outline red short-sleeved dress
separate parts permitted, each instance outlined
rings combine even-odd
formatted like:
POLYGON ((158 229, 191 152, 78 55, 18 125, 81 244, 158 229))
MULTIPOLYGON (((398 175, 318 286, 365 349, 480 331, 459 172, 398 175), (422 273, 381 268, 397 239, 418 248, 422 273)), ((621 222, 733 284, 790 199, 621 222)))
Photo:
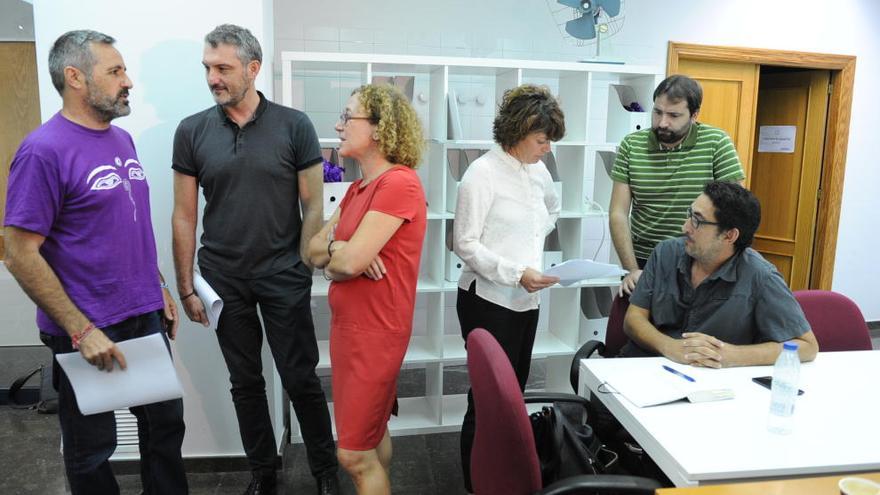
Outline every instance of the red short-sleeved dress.
POLYGON ((395 402, 397 377, 411 336, 415 299, 421 252, 426 229, 426 204, 424 192, 416 172, 408 167, 396 165, 365 186, 359 180, 353 183, 340 204, 341 214, 335 232, 335 239, 346 240, 351 238, 364 215, 371 210, 401 218, 405 221, 379 252, 388 273, 376 282, 363 275, 346 281, 330 283, 329 302, 332 314, 330 342, 334 411, 339 447, 350 450, 369 450, 375 448, 382 439, 395 402))

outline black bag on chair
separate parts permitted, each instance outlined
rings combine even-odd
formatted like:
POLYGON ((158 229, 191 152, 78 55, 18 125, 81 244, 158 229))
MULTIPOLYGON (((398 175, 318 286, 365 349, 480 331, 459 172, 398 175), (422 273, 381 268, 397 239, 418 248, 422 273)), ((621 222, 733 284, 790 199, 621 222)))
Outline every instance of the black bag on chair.
POLYGON ((558 480, 578 475, 589 474, 611 474, 616 470, 617 454, 604 447, 585 420, 583 414, 574 415, 575 419, 569 414, 563 414, 562 408, 568 404, 555 404, 551 406, 544 406, 540 412, 531 413, 530 417, 541 469, 543 484, 546 486, 558 480))

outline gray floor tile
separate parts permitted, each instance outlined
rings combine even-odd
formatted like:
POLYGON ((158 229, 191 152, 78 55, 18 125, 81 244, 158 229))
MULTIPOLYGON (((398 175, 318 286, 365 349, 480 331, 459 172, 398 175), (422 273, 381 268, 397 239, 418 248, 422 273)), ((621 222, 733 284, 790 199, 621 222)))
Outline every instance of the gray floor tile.
MULTIPOLYGON (((62 495, 67 493, 62 460, 59 450, 60 436, 56 415, 40 415, 31 410, 17 410, 0 405, 0 460, 0 494, 33 495, 62 495)), ((458 432, 444 434, 392 437, 393 453, 391 475, 393 494, 434 494, 453 495, 463 493, 459 460, 458 432)), ((279 475, 283 493, 309 494, 315 492, 315 483, 309 471, 304 447, 300 444, 286 447, 283 458, 283 471, 279 475)), ((187 474, 192 495, 207 495, 240 494, 251 480, 250 472, 200 472, 187 474)), ((138 474, 117 475, 122 495, 140 494, 141 484, 138 474)), ((345 472, 339 472, 342 494, 355 494, 353 483, 345 472)))

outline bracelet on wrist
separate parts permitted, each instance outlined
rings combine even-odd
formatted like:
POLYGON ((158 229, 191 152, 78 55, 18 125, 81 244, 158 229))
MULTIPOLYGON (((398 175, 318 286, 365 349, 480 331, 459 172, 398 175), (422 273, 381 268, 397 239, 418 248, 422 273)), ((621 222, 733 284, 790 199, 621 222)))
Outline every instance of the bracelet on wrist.
POLYGON ((97 328, 90 322, 82 331, 78 333, 71 336, 72 346, 74 350, 79 350, 81 344, 91 333, 91 332, 97 328))
POLYGON ((184 295, 180 296, 180 300, 182 301, 196 294, 196 292, 194 289, 192 292, 186 295, 184 295))
POLYGON ((160 282, 160 288, 163 289, 168 289, 168 287, 167 283, 163 282, 160 282))

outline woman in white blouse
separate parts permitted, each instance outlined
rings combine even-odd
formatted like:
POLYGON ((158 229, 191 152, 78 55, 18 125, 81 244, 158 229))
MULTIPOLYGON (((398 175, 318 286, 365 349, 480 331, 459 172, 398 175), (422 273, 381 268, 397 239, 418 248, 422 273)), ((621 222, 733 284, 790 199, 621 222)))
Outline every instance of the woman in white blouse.
MULTIPOLYGON (((506 92, 493 126, 493 135, 496 146, 471 164, 464 175, 459 187, 454 226, 454 251, 465 263, 458 287, 457 312, 464 339, 475 328, 485 328, 496 338, 512 363, 522 390, 528 377, 538 319, 539 291, 558 282, 558 278, 544 275, 540 272, 545 237, 553 230, 560 211, 560 201, 554 189, 551 176, 541 159, 550 149, 550 143, 561 139, 565 132, 563 113, 554 97, 545 86, 523 85, 506 92)), ((470 457, 475 427, 474 401, 469 391, 468 406, 461 431, 461 454, 466 490, 472 492, 470 477, 470 457)))

